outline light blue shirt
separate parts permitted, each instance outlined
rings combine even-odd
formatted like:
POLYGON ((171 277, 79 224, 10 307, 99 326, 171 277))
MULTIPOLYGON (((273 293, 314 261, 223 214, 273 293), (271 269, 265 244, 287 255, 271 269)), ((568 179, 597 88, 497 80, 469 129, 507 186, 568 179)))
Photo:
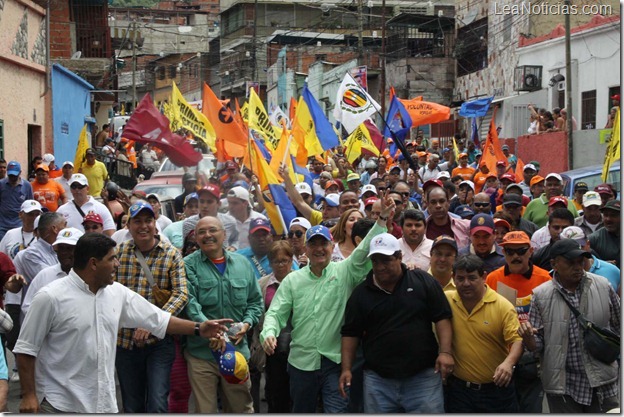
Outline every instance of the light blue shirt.
MULTIPOLYGON (((246 247, 248 248, 241 249, 235 252, 241 255, 248 259, 254 271, 255 275, 258 280, 263 276, 271 274, 273 272, 271 267, 267 255, 259 259, 255 258, 262 269, 262 271, 257 268, 256 263, 253 259, 254 255, 251 247, 246 247)), ((298 270, 299 268, 297 264, 293 262, 292 270, 298 270)))
POLYGON ((621 279, 620 274, 620 270, 618 267, 603 260, 601 260, 592 255, 593 263, 589 271, 589 272, 594 274, 599 275, 607 279, 616 293, 619 287, 621 279))

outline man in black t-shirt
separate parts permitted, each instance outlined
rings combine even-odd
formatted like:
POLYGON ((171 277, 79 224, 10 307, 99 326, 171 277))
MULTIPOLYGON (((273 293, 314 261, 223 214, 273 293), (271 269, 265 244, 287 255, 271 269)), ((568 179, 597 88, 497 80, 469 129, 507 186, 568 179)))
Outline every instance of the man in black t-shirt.
POLYGON ((361 338, 364 355, 364 413, 444 413, 444 406, 442 382, 453 370, 454 362, 451 350, 452 329, 451 324, 451 309, 441 287, 432 276, 421 270, 408 270, 403 263, 398 239, 386 232, 377 236, 371 241, 369 256, 373 266, 365 281, 356 287, 347 303, 344 324, 342 328, 342 371, 339 382, 340 393, 346 397, 351 381, 351 370, 358 344, 361 338), (439 346, 433 331, 432 323, 434 323, 439 346))

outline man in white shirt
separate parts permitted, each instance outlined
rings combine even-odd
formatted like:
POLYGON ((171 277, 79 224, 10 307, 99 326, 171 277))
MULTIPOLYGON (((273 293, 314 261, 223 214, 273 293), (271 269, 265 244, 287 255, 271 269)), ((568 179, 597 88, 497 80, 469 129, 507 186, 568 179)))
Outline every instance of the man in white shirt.
POLYGON ((403 236, 399 241, 404 263, 410 269, 418 268, 424 271, 428 271, 430 266, 430 254, 433 241, 429 239, 425 236, 426 224, 426 220, 422 211, 414 209, 406 209, 403 213, 400 223, 403 232, 403 236))
POLYGON ((418 170, 419 175, 423 183, 431 179, 436 179, 441 171, 447 171, 450 164, 454 163, 454 154, 455 153, 451 152, 450 160, 446 162, 439 164, 440 156, 434 153, 430 154, 428 164, 418 170))
POLYGON ((62 166, 62 176, 53 179, 62 185, 65 191, 65 196, 69 199, 71 195, 70 180, 73 175, 74 171, 74 166, 73 162, 69 161, 65 161, 62 166))
POLYGON ((161 213, 161 206, 158 194, 152 193, 147 196, 147 200, 150 204, 154 210, 156 218, 156 222, 159 226, 161 231, 167 228, 171 223, 172 225, 172 220, 167 217, 161 213))
POLYGON ((19 215, 22 222, 22 226, 9 230, 4 236, 0 242, 0 251, 7 255, 13 260, 18 252, 27 248, 35 241, 36 237, 34 234, 34 220, 41 214, 42 210, 41 204, 35 200, 27 200, 22 203, 19 215))
POLYGON ((239 245, 238 249, 243 249, 249 247, 249 242, 248 235, 250 223, 253 219, 261 218, 266 220, 266 216, 254 211, 250 205, 249 198, 249 193, 244 187, 237 186, 229 190, 227 194, 229 213, 236 221, 239 241, 239 245))
POLYGON ((24 316, 26 315, 33 298, 40 289, 57 279, 67 276, 73 266, 74 260, 74 249, 78 239, 84 234, 76 228, 65 228, 58 233, 56 241, 52 245, 57 255, 58 263, 43 269, 35 276, 31 283, 22 303, 21 310, 24 316))
POLYGON ((70 188, 73 200, 69 201, 58 208, 57 212, 63 215, 66 220, 69 227, 73 227, 84 232, 83 223, 84 218, 90 211, 100 215, 104 223, 103 231, 107 236, 111 236, 116 230, 116 226, 111 214, 105 205, 95 200, 89 193, 89 187, 87 177, 82 174, 74 174, 70 181, 70 188))
MULTIPOLYGON (((197 335, 207 338, 221 337, 223 331, 227 330, 224 324, 230 319, 206 320, 202 324, 176 318, 158 308, 133 291, 114 281, 119 264, 114 241, 102 234, 87 234, 78 241, 75 247, 74 267, 67 277, 55 281, 40 290, 34 298, 25 320, 15 350, 19 367, 22 392, 20 412, 25 413, 45 412, 102 413, 117 413, 117 406, 115 384, 115 365, 117 330, 122 327, 144 328, 162 339, 166 333, 173 334, 197 335)), ((222 346, 221 339, 211 339, 211 348, 222 346)))

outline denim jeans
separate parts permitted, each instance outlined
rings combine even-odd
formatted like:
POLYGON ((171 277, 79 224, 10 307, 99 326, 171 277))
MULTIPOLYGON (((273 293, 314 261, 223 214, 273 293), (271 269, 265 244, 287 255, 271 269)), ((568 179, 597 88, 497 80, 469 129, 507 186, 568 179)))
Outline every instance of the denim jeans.
POLYGON ((117 347, 116 368, 119 381, 124 413, 167 413, 171 370, 175 357, 175 346, 171 336, 166 336, 163 340, 143 348, 125 349, 117 347))
POLYGON ((444 398, 441 377, 439 373, 435 373, 433 368, 428 368, 411 377, 398 379, 386 378, 369 369, 364 369, 364 412, 369 413, 444 413, 444 398))
POLYGON ((513 381, 506 387, 497 387, 493 383, 487 384, 483 384, 480 389, 469 388, 465 386, 465 383, 454 377, 448 377, 446 411, 450 413, 518 413, 518 407, 515 386, 513 381))
POLYGON ((321 357, 321 369, 313 371, 302 371, 288 364, 288 372, 290 379, 290 390, 293 403, 292 413, 316 413, 317 407, 317 401, 319 393, 322 395, 324 413, 346 413, 349 401, 341 396, 338 389, 338 384, 341 371, 341 366, 328 359, 325 357, 321 357))

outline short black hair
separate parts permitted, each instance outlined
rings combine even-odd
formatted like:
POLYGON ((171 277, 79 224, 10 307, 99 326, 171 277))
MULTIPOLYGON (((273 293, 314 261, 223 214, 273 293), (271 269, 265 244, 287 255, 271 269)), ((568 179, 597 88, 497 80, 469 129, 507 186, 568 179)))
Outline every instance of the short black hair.
POLYGON ((551 222, 555 219, 559 219, 566 220, 571 224, 569 225, 574 225, 575 219, 572 213, 566 208, 556 208, 549 216, 548 221, 551 222))
POLYGON ((451 176, 450 181, 454 182, 457 181, 462 181, 463 179, 464 178, 460 175, 456 175, 452 177, 451 176))
POLYGON ((76 244, 74 252, 74 269, 81 270, 87 266, 89 259, 94 258, 98 260, 102 260, 110 250, 116 246, 116 242, 106 235, 97 233, 90 233, 82 236, 76 244))
POLYGON ((467 255, 459 256, 455 262, 453 266, 453 274, 456 274, 457 270, 465 271, 469 273, 477 271, 480 276, 484 275, 485 269, 485 265, 482 259, 475 255, 469 254, 467 255))
POLYGON ((356 245, 355 238, 358 237, 364 239, 372 227, 374 226, 375 222, 374 220, 367 218, 361 218, 356 221, 352 228, 352 235, 351 239, 353 244, 356 245))
POLYGON ((417 221, 422 221, 424 224, 426 221, 424 213, 420 210, 414 209, 407 209, 402 212, 402 215, 400 221, 400 226, 403 227, 405 219, 409 219, 417 221))

